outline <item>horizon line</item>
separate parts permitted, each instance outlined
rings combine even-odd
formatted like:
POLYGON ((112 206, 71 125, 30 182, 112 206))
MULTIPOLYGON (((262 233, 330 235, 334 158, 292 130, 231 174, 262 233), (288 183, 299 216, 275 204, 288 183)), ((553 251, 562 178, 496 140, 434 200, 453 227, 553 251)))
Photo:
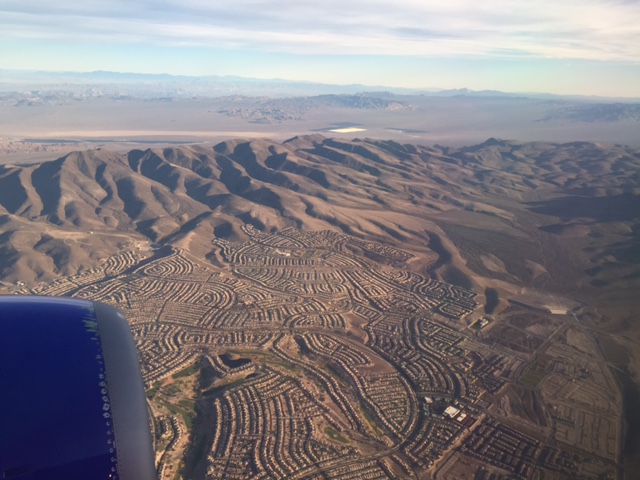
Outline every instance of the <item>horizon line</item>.
MULTIPOLYGON (((288 79, 279 77, 256 77, 231 74, 209 74, 197 75, 166 73, 105 70, 44 70, 0 68, 0 72, 5 72, 17 74, 38 74, 45 75, 49 74, 78 75, 111 74, 126 76, 170 77, 178 79, 205 79, 209 78, 230 79, 234 78, 248 80, 275 82, 281 82, 301 85, 335 87, 359 87, 375 89, 357 93, 364 93, 388 90, 410 92, 414 94, 435 94, 447 92, 492 93, 503 94, 511 96, 549 96, 567 98, 602 99, 640 101, 640 97, 631 97, 591 94, 565 94, 536 91, 529 92, 492 89, 473 90, 467 87, 454 87, 450 88, 434 87, 409 87, 386 85, 375 85, 356 83, 330 83, 318 81, 288 79)), ((0 82, 5 80, 0 78, 0 82)))

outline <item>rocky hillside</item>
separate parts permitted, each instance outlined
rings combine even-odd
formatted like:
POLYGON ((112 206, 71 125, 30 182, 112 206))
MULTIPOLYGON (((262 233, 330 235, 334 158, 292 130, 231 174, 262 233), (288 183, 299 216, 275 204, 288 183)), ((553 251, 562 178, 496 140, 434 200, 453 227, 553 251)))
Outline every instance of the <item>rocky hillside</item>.
POLYGON ((428 272, 442 279, 492 293, 515 292, 524 287, 569 295, 599 305, 609 316, 623 320, 639 309, 633 292, 640 291, 640 152, 626 147, 585 143, 556 144, 507 142, 491 139, 479 145, 464 148, 430 147, 372 140, 348 141, 309 135, 279 143, 263 140, 232 139, 212 147, 197 146, 133 151, 123 155, 103 150, 74 152, 58 159, 33 165, 8 165, 0 167, 0 278, 7 286, 21 281, 31 285, 91 267, 116 251, 135 245, 142 248, 152 243, 177 245, 212 261, 210 242, 215 237, 243 240, 243 223, 268 231, 292 226, 309 230, 332 230, 393 245, 418 254, 411 268, 428 272))

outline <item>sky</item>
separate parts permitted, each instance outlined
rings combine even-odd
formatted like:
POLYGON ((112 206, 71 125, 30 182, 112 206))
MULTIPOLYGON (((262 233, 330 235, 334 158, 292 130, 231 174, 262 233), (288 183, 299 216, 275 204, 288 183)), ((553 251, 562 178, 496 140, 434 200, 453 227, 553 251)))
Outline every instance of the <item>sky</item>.
POLYGON ((0 69, 86 72, 100 70, 139 73, 166 73, 178 75, 235 75, 257 78, 276 78, 335 84, 357 84, 396 87, 491 90, 628 97, 640 97, 640 0, 347 0, 75 0, 0 0, 0 69))

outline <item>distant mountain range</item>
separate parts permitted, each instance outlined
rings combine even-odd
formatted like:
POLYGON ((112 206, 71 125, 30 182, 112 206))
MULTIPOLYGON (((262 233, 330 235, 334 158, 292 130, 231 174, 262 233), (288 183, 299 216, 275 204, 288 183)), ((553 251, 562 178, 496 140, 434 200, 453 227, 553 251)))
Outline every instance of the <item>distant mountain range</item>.
POLYGON ((398 95, 420 95, 444 97, 489 97, 555 99, 566 99, 574 101, 601 102, 623 101, 628 102, 640 102, 639 99, 568 95, 559 95, 536 92, 519 92, 513 93, 490 90, 475 91, 467 88, 450 89, 434 88, 424 88, 420 89, 356 84, 338 85, 280 79, 262 79, 237 76, 222 76, 218 75, 196 76, 161 74, 127 73, 105 71, 83 72, 55 72, 6 70, 0 69, 0 91, 11 91, 15 88, 29 88, 62 89, 71 90, 80 86, 127 87, 132 91, 142 91, 153 94, 170 91, 183 96, 204 94, 212 96, 235 94, 254 96, 266 95, 280 97, 320 95, 327 94, 350 94, 366 92, 386 92, 398 95))
POLYGON ((184 76, 164 74, 146 74, 99 71, 93 72, 48 72, 0 70, 0 91, 11 91, 17 88, 35 88, 76 90, 80 87, 94 86, 104 88, 108 86, 107 90, 126 87, 127 91, 143 93, 150 96, 171 92, 182 96, 199 95, 217 96, 230 95, 269 96, 277 97, 334 94, 351 94, 366 91, 378 91, 383 90, 398 94, 411 94, 420 93, 424 91, 414 89, 365 86, 357 84, 349 85, 334 85, 310 82, 293 81, 281 79, 261 79, 236 76, 184 76))
POLYGON ((368 137, 429 144, 440 141, 447 141, 457 145, 474 144, 490 136, 536 141, 564 142, 582 140, 639 146, 640 100, 567 97, 539 94, 520 94, 462 89, 434 91, 422 91, 358 85, 341 86, 312 83, 213 76, 203 77, 133 74, 109 72, 76 73, 18 72, 0 70, 0 152, 9 149, 3 146, 6 141, 27 141, 52 139, 56 142, 110 141, 131 137, 135 131, 149 132, 136 135, 153 143, 165 137, 171 141, 193 142, 214 132, 215 142, 227 137, 226 132, 251 132, 281 140, 297 134, 326 133, 330 135, 347 134, 353 130, 342 131, 345 125, 367 132, 368 137))

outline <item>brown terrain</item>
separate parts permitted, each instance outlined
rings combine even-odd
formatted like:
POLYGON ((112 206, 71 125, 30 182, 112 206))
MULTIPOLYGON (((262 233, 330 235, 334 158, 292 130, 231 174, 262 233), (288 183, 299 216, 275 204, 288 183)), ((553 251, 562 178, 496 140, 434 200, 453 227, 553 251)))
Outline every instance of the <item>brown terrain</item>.
MULTIPOLYGON (((211 448, 209 464, 225 469, 227 478, 244 478, 218 462, 231 451, 216 453, 211 420, 241 388, 232 386, 257 379, 235 372, 233 361, 258 363, 257 376, 296 375, 295 385, 326 399, 313 407, 323 412, 314 428, 324 431, 336 449, 331 455, 362 456, 364 463, 329 461, 325 465, 299 462, 300 473, 338 477, 357 465, 386 472, 390 478, 463 478, 471 472, 494 472, 499 478, 564 477, 571 459, 590 458, 581 473, 585 478, 610 478, 637 473, 632 454, 638 450, 640 421, 632 406, 640 396, 640 149, 599 143, 522 143, 492 139, 471 147, 426 146, 368 139, 348 140, 308 134, 280 142, 263 139, 234 139, 211 146, 182 146, 115 152, 102 148, 70 153, 53 161, 0 165, 0 287, 4 293, 51 293, 80 296, 100 293, 103 284, 78 281, 126 251, 136 251, 138 265, 184 255, 195 260, 204 278, 227 274, 274 290, 273 296, 304 294, 291 282, 271 284, 256 279, 244 248, 265 248, 265 257, 311 258, 328 248, 373 271, 382 284, 410 284, 413 278, 430 278, 475 294, 476 307, 443 316, 439 321, 461 338, 452 343, 461 349, 454 368, 476 373, 483 403, 469 408, 478 422, 468 424, 423 463, 413 459, 421 434, 407 426, 446 415, 444 398, 460 398, 460 411, 468 397, 456 387, 442 399, 426 400, 411 373, 392 378, 401 386, 419 391, 410 403, 417 420, 398 430, 370 420, 384 410, 364 406, 361 427, 340 427, 359 420, 324 420, 343 415, 340 397, 332 397, 323 377, 314 381, 310 363, 327 368, 349 401, 366 403, 367 387, 350 378, 353 371, 313 343, 320 330, 280 337, 269 347, 259 343, 217 351, 223 358, 209 365, 201 357, 184 363, 192 369, 145 376, 156 416, 162 468, 185 460, 188 474, 203 479, 208 468, 200 448, 211 448), (522 461, 496 460, 480 444, 493 435, 521 444, 522 461), (492 354, 502 355, 499 381, 476 372, 476 366, 492 361, 492 354), (306 231, 312 240, 291 244, 277 239, 306 231), (165 437, 165 432, 192 428, 192 436, 165 437), (184 395, 173 411, 167 406, 178 391, 184 395), (60 282, 75 278, 70 286, 54 290, 60 282), (170 420, 177 411, 192 420, 170 420), (218 404, 202 404, 202 398, 214 398, 218 404), (324 232, 322 242, 311 232, 324 232), (483 318, 489 325, 475 328, 483 318)), ((317 295, 317 300, 345 321, 347 334, 326 341, 337 351, 349 351, 352 358, 367 357, 371 369, 382 375, 403 370, 392 351, 375 343, 375 323, 354 306, 361 294, 370 312, 416 312, 405 293, 383 294, 374 288, 349 299, 317 295)), ((134 264, 105 278, 125 284, 162 269, 133 270, 134 264)), ((132 318, 135 301, 104 297, 118 305, 132 318)), ((323 287, 335 293, 341 279, 328 279, 323 287)), ((141 328, 135 335, 143 347, 150 332, 141 328)), ((249 435, 236 446, 251 452, 249 435)), ((242 300, 237 292, 238 305, 251 305, 250 294, 242 300)), ((150 366, 153 351, 141 347, 150 366)), ((418 327, 431 328, 422 318, 415 317, 418 327)), ((157 319, 166 314, 167 305, 158 307, 157 319)), ((348 268, 335 268, 353 280, 348 268)), ((245 467, 257 473, 253 459, 245 467)), ((453 430, 436 422, 442 432, 453 430)))
POLYGON ((425 147, 373 140, 344 141, 314 135, 276 143, 265 140, 230 140, 210 148, 197 146, 131 151, 123 156, 103 149, 71 153, 56 160, 30 165, 5 165, 0 171, 0 207, 2 214, 2 280, 9 282, 51 281, 59 275, 74 273, 117 251, 118 244, 129 238, 187 247, 194 253, 208 254, 212 238, 244 239, 240 226, 248 222, 263 231, 292 227, 309 230, 329 229, 427 254, 429 261, 412 267, 440 278, 480 290, 489 289, 513 293, 525 288, 565 295, 596 306, 612 325, 631 321, 638 308, 634 292, 639 287, 638 226, 640 219, 639 152, 623 147, 584 143, 556 144, 502 142, 495 139, 467 148, 425 147))

